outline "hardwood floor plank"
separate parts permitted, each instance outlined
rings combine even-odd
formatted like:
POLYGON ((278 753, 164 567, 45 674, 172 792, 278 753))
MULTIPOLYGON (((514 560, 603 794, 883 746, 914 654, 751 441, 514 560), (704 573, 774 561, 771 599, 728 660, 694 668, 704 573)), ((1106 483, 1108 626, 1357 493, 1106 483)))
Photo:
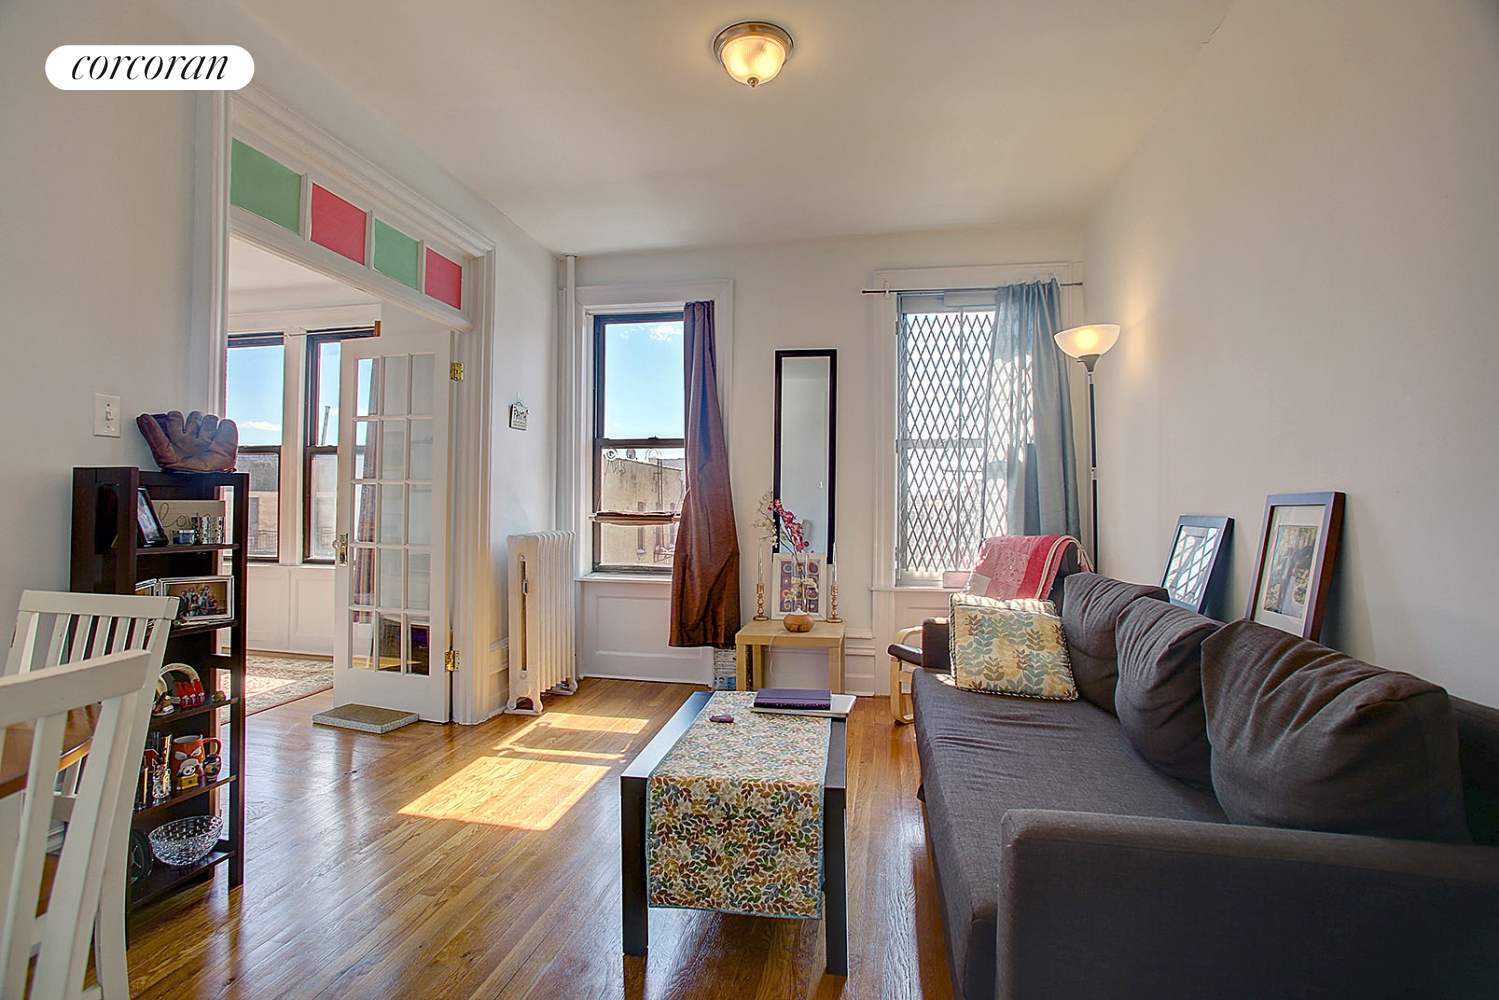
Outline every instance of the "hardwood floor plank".
POLYGON ((917 787, 919 774, 910 727, 894 728, 878 699, 860 699, 849 724, 848 862, 850 967, 847 979, 826 976, 822 923, 669 910, 651 910, 651 948, 645 959, 623 957, 620 939, 619 774, 694 689, 680 685, 587 679, 574 697, 550 699, 542 717, 504 716, 475 727, 416 724, 380 737, 312 726, 310 718, 333 704, 327 693, 256 714, 247 726, 247 849, 245 886, 229 893, 224 875, 142 910, 132 921, 129 953, 133 994, 140 1000, 389 998, 577 998, 581 1000, 664 1000, 758 998, 951 997, 917 787))

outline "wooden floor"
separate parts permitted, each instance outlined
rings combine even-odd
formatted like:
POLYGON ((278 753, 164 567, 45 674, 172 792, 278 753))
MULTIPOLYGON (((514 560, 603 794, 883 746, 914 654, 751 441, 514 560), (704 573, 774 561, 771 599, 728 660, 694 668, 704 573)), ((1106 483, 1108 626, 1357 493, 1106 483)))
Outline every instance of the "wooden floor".
POLYGON ((257 714, 248 727, 247 865, 245 886, 230 893, 222 868, 211 881, 143 911, 133 920, 129 955, 133 993, 138 1000, 173 998, 634 998, 951 997, 917 791, 918 771, 911 730, 893 727, 881 701, 862 697, 850 721, 848 831, 850 973, 846 980, 825 975, 820 923, 653 909, 649 957, 625 959, 621 952, 618 773, 694 688, 636 682, 587 680, 573 698, 557 698, 541 718, 506 716, 476 727, 417 724, 382 737, 312 727, 309 716, 332 705, 327 693, 257 714))

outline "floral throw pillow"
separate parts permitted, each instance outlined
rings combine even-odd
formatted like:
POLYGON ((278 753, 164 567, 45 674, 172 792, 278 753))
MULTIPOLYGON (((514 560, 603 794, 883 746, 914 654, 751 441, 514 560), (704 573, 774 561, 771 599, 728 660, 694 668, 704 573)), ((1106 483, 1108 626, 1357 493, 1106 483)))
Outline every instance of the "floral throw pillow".
POLYGON ((1055 700, 1074 700, 1079 697, 1072 673, 1062 622, 1056 607, 1049 600, 996 600, 963 593, 953 594, 950 607, 950 651, 955 686, 973 691, 1055 700))

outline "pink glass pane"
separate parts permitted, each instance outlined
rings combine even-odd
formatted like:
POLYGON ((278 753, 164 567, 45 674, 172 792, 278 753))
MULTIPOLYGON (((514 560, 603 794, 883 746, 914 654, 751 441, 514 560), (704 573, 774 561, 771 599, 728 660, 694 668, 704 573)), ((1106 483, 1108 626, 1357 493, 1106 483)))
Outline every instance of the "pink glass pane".
POLYGON ((456 309, 461 309, 462 269, 460 265, 429 248, 426 253, 426 294, 450 305, 456 309))
POLYGON ((311 240, 361 264, 365 262, 366 212, 314 183, 311 204, 311 240))

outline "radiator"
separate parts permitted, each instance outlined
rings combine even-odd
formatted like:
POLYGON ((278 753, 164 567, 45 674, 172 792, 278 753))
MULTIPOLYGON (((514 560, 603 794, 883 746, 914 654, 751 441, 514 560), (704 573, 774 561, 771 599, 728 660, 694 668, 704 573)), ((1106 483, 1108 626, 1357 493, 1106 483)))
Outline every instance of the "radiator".
POLYGON ((567 530, 508 535, 509 563, 509 644, 510 694, 506 711, 514 713, 540 715, 543 693, 572 694, 577 690, 575 630, 574 533, 567 530))

